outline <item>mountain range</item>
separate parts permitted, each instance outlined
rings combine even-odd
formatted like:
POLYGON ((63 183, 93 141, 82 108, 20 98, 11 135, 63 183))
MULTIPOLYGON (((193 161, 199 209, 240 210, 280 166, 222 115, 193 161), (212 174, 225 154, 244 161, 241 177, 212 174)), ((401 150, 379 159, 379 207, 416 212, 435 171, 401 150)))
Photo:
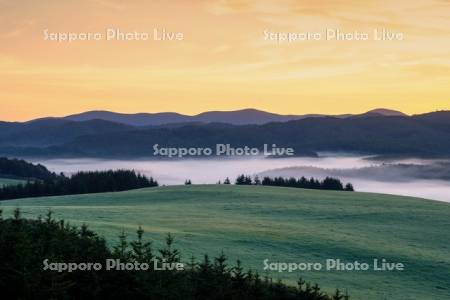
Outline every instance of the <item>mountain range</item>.
POLYGON ((43 118, 22 123, 16 122, 0 122, 0 155, 20 157, 121 157, 152 157, 153 145, 158 144, 162 147, 209 147, 214 148, 216 144, 230 144, 234 147, 251 147, 262 148, 264 144, 276 144, 280 147, 292 147, 297 155, 315 156, 319 151, 343 151, 381 155, 450 157, 450 111, 441 111, 418 115, 408 116, 400 112, 382 109, 378 109, 359 115, 322 116, 317 115, 297 116, 285 116, 254 110, 244 110, 232 112, 210 112, 191 117, 175 114, 144 114, 128 115, 105 112, 90 112, 62 118, 43 118))
MULTIPOLYGON (((158 126, 171 124, 204 123, 224 123, 236 125, 263 124, 273 122, 284 122, 312 117, 321 117, 326 116, 318 114, 296 115, 282 115, 254 109, 244 109, 233 111, 210 111, 191 116, 172 112, 154 113, 146 113, 126 114, 107 111, 90 111, 64 117, 65 120, 78 121, 88 121, 97 119, 120 123, 135 126, 158 126)), ((385 109, 374 109, 362 115, 406 116, 402 112, 385 109)), ((335 115, 334 117, 343 118, 354 116, 350 114, 335 115)))

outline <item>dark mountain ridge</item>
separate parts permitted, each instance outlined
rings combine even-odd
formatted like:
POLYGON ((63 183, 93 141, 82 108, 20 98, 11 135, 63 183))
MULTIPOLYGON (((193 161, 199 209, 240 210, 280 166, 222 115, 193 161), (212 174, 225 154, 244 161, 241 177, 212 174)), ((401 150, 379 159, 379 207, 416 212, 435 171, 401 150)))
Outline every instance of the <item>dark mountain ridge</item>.
POLYGON ((379 109, 374 109, 362 114, 356 116, 362 117, 367 116, 385 116, 389 117, 400 116, 407 116, 407 115, 400 111, 382 108, 377 108, 379 109))
MULTIPOLYGON (((294 120, 303 119, 309 117, 318 117, 325 116, 318 114, 296 115, 282 115, 254 109, 243 109, 234 111, 210 111, 191 116, 172 112, 152 113, 142 113, 130 114, 118 113, 107 111, 90 111, 64 117, 65 120, 78 121, 84 121, 98 119, 135 126, 159 126, 167 124, 184 123, 211 123, 215 122, 226 123, 237 125, 262 124, 273 122, 284 122, 294 120)), ((341 115, 335 117, 346 117, 350 115, 341 115)))
POLYGON ((132 126, 101 120, 91 120, 83 122, 78 122, 55 118, 44 118, 22 123, 12 123, 4 122, 0 123, 0 146, 42 147, 61 144, 70 141, 79 136, 86 135, 126 131, 134 129, 132 126))
POLYGON ((119 113, 107 111, 89 111, 78 114, 67 116, 62 119, 73 121, 87 121, 97 119, 108 121, 112 122, 121 123, 133 126, 152 126, 165 124, 172 123, 185 123, 191 121, 189 116, 171 112, 153 113, 141 113, 131 114, 119 113))
POLYGON ((152 157, 154 143, 164 147, 208 147, 215 148, 215 144, 229 144, 233 147, 255 147, 261 149, 264 144, 276 144, 280 147, 293 147, 297 155, 311 155, 319 151, 342 151, 384 155, 411 156, 431 156, 450 157, 450 110, 426 114, 411 116, 389 116, 371 115, 355 118, 313 117, 285 122, 274 122, 261 125, 237 125, 221 123, 189 124, 183 126, 161 127, 136 127, 100 120, 77 122, 65 120, 44 120, 22 124, 24 131, 18 130, 15 134, 10 131, 6 137, 0 134, 0 154, 13 156, 84 157, 152 157))

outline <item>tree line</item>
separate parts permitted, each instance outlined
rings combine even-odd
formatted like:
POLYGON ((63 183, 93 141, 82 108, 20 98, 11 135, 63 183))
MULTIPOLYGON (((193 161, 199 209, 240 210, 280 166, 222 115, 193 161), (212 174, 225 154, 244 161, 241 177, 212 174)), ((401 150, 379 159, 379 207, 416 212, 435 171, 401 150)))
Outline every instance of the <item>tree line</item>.
MULTIPOLYGON (((345 191, 354 191, 354 187, 351 183, 343 184, 340 179, 331 177, 327 177, 323 180, 319 180, 312 177, 308 179, 304 177, 299 178, 289 177, 291 178, 277 177, 273 178, 269 177, 265 177, 261 180, 258 175, 253 177, 251 176, 242 174, 237 177, 235 181, 235 185, 256 185, 275 186, 288 187, 310 189, 330 190, 345 191)), ((230 184, 229 178, 225 178, 224 184, 230 184)))
POLYGON ((106 171, 99 171, 79 172, 69 177, 65 176, 64 174, 56 175, 52 178, 41 180, 30 180, 23 184, 5 186, 0 189, 0 200, 5 200, 21 198, 48 196, 53 196, 79 194, 93 193, 114 192, 149 187, 154 187, 158 186, 158 182, 151 177, 150 178, 131 170, 110 170, 106 171))
POLYGON ((324 293, 317 284, 311 285, 300 278, 297 286, 288 286, 279 281, 274 281, 268 276, 262 276, 251 270, 245 270, 240 261, 230 265, 224 253, 211 259, 207 254, 200 261, 191 256, 183 270, 155 270, 150 262, 155 259, 169 263, 181 262, 182 256, 180 252, 174 245, 174 238, 169 234, 166 239, 165 244, 161 249, 154 249, 152 242, 144 240, 144 231, 139 228, 135 239, 131 242, 123 232, 119 237, 119 242, 113 247, 108 247, 105 239, 90 230, 84 225, 80 228, 74 227, 63 221, 54 220, 50 211, 44 218, 40 217, 36 220, 22 219, 20 210, 16 209, 12 218, 2 219, 0 210, 0 287, 4 299, 151 299, 222 300, 229 299, 288 300, 292 299, 315 300, 346 300, 350 298, 338 290, 330 296, 324 293), (44 259, 54 262, 84 263, 88 262, 105 264, 106 259, 119 259, 124 263, 149 263, 150 269, 143 271, 123 271, 109 270, 60 272, 43 269, 44 259))
POLYGON ((56 178, 57 176, 55 173, 51 172, 44 166, 40 164, 33 164, 21 159, 11 159, 4 157, 0 157, 0 177, 26 179, 30 179, 51 180, 56 178))

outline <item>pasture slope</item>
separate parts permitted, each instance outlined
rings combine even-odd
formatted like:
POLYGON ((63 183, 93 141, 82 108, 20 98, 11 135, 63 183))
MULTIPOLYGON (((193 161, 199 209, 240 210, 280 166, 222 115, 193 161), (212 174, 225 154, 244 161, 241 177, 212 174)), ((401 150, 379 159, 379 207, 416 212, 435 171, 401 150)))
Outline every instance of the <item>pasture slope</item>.
POLYGON ((198 257, 205 253, 215 256, 223 250, 231 260, 242 259, 245 265, 263 274, 264 259, 283 262, 324 262, 327 258, 339 259, 344 262, 372 262, 374 258, 404 263, 405 271, 325 271, 282 273, 271 274, 293 285, 300 276, 309 281, 316 282, 327 290, 347 289, 354 299, 431 299, 448 299, 450 292, 450 204, 414 198, 376 194, 309 190, 259 186, 207 185, 194 185, 152 188, 116 193, 93 194, 3 201, 0 205, 6 215, 11 215, 14 208, 21 207, 25 217, 35 217, 45 214, 50 207, 58 218, 63 218, 75 225, 85 223, 114 243, 123 228, 131 235, 140 224, 145 231, 147 239, 153 240, 156 248, 166 233, 172 232, 187 261, 191 253, 198 257))

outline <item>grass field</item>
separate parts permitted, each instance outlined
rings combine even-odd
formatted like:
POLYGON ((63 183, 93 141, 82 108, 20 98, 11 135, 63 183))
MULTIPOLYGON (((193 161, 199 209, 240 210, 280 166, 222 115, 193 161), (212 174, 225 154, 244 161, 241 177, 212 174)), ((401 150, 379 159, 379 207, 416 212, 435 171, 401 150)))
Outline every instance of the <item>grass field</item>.
POLYGON ((232 259, 241 258, 246 266, 262 272, 264 259, 283 262, 322 262, 331 257, 346 262, 358 261, 371 263, 375 258, 404 263, 406 270, 393 272, 384 271, 322 271, 273 274, 289 283, 294 283, 299 276, 319 284, 327 290, 347 289, 354 299, 450 299, 450 204, 405 197, 374 194, 308 190, 270 187, 232 186, 222 185, 194 186, 162 187, 125 192, 4 201, 0 205, 8 216, 15 207, 21 207, 25 217, 43 215, 50 206, 57 217, 65 219, 76 225, 86 223, 110 241, 115 241, 122 228, 131 233, 141 224, 146 233, 147 238, 160 242, 168 231, 174 234, 186 260, 191 252, 198 257, 204 253, 216 255, 223 251, 232 259))
POLYGON ((16 185, 21 183, 25 183, 27 181, 15 179, 1 178, 0 179, 0 187, 8 185, 16 185))

